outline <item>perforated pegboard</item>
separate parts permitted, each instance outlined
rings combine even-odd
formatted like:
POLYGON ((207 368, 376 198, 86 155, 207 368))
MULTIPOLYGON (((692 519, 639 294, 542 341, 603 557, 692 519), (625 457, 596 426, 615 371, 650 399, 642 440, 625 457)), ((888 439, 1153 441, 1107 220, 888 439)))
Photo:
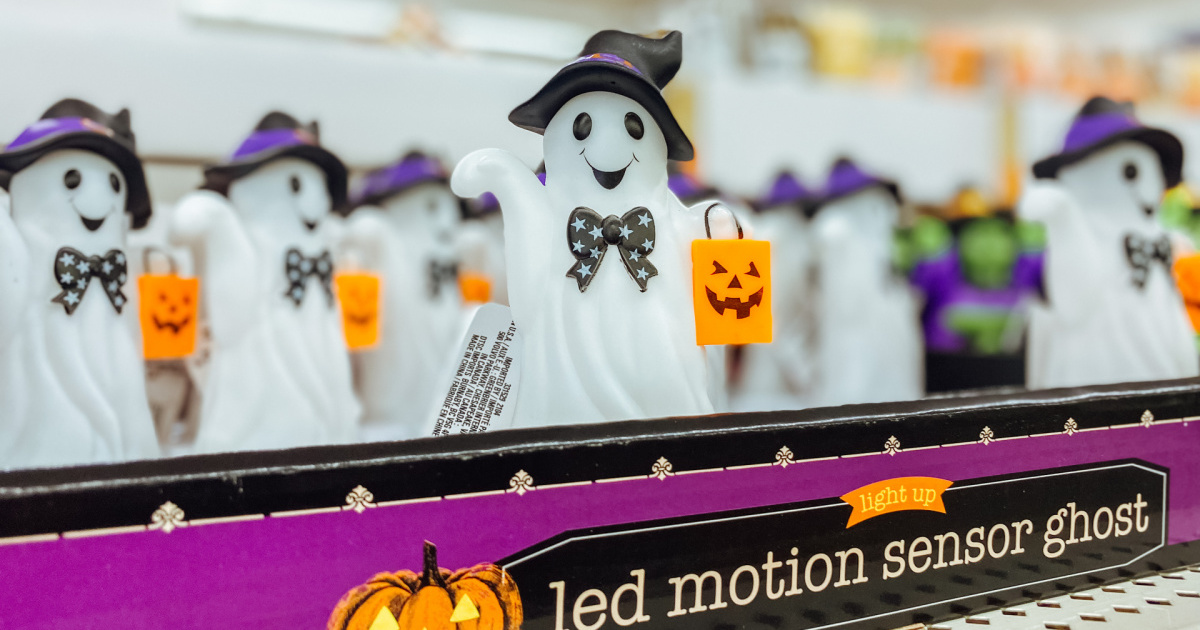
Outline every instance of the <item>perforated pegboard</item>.
POLYGON ((1051 598, 952 621, 923 626, 912 626, 912 630, 925 628, 934 630, 1200 630, 1200 566, 1163 572, 1157 576, 1123 582, 1103 587, 1051 598))

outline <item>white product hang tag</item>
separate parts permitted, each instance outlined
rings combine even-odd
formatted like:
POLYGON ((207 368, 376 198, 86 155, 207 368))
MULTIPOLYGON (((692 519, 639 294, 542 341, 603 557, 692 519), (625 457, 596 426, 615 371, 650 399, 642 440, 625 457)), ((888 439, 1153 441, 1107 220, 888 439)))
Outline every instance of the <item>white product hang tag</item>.
POLYGON ((446 392, 431 426, 427 427, 426 435, 440 436, 455 434, 479 433, 511 427, 514 419, 513 415, 521 372, 521 338, 507 306, 491 303, 482 306, 477 310, 456 356, 453 375, 441 390, 446 392))

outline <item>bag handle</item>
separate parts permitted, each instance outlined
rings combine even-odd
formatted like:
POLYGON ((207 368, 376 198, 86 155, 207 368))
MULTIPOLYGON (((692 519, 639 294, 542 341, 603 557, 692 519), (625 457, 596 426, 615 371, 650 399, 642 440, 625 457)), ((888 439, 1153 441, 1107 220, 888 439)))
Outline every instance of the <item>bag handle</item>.
POLYGON ((169 267, 168 267, 170 275, 177 275, 177 265, 174 257, 164 250, 154 246, 147 246, 142 251, 143 272, 147 274, 151 273, 150 257, 152 252, 157 252, 163 256, 167 260, 169 267))
MULTIPOLYGON (((704 221, 707 238, 711 240, 710 215, 711 211, 715 208, 723 205, 718 202, 716 202, 706 208, 704 216, 704 221)), ((744 238, 743 229, 736 215, 733 211, 726 208, 727 210, 733 218, 738 232, 738 239, 740 240, 744 238)))

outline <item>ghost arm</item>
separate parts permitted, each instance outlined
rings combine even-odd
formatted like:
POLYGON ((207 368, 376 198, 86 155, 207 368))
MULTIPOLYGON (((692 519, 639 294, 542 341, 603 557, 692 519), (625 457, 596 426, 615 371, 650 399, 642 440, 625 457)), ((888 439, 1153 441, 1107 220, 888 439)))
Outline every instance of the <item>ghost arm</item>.
POLYGON ((0 348, 5 347, 15 334, 19 326, 21 316, 28 305, 30 296, 29 255, 26 245, 10 215, 7 194, 0 198, 0 289, 4 297, 0 301, 0 348))
POLYGON ((1019 213, 1023 220, 1042 222, 1046 227, 1047 242, 1042 281, 1053 312, 1069 321, 1077 321, 1096 308, 1102 285, 1104 270, 1098 244, 1090 228, 1083 210, 1068 193, 1056 183, 1034 183, 1020 200, 1019 213))
POLYGON ((475 198, 489 191, 496 196, 504 216, 506 234, 514 231, 518 233, 545 219, 535 216, 547 205, 545 188, 535 174, 511 153, 498 149, 483 149, 472 153, 463 158, 455 168, 451 178, 451 190, 460 197, 475 198))
POLYGON ((748 220, 738 217, 733 209, 717 201, 708 201, 688 207, 686 211, 692 223, 691 230, 696 233, 694 238, 728 239, 747 238, 753 238, 753 227, 748 220))
POLYGON ((206 309, 205 313, 215 340, 228 341, 241 335, 259 316, 256 312, 263 298, 262 275, 256 268, 257 258, 251 241, 237 217, 235 210, 223 196, 210 191, 198 191, 183 198, 175 208, 170 221, 170 239, 174 244, 191 249, 201 281, 202 297, 206 309))
POLYGON ((387 245, 385 236, 393 230, 388 224, 382 210, 369 206, 365 206, 357 209, 347 218, 338 242, 338 260, 351 268, 359 267, 378 272, 382 272, 387 245))

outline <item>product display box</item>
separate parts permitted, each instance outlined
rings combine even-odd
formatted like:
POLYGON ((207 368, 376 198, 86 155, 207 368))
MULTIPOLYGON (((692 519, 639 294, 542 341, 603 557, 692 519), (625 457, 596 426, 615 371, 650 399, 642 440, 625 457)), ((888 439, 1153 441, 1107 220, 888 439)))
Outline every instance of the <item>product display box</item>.
POLYGON ((0 561, 6 585, 0 591, 0 628, 85 627, 359 628, 368 629, 502 628, 508 630, 892 628, 953 617, 1200 561, 1200 380, 934 399, 916 402, 534 429, 413 441, 190 457, 105 466, 0 473, 0 561))

